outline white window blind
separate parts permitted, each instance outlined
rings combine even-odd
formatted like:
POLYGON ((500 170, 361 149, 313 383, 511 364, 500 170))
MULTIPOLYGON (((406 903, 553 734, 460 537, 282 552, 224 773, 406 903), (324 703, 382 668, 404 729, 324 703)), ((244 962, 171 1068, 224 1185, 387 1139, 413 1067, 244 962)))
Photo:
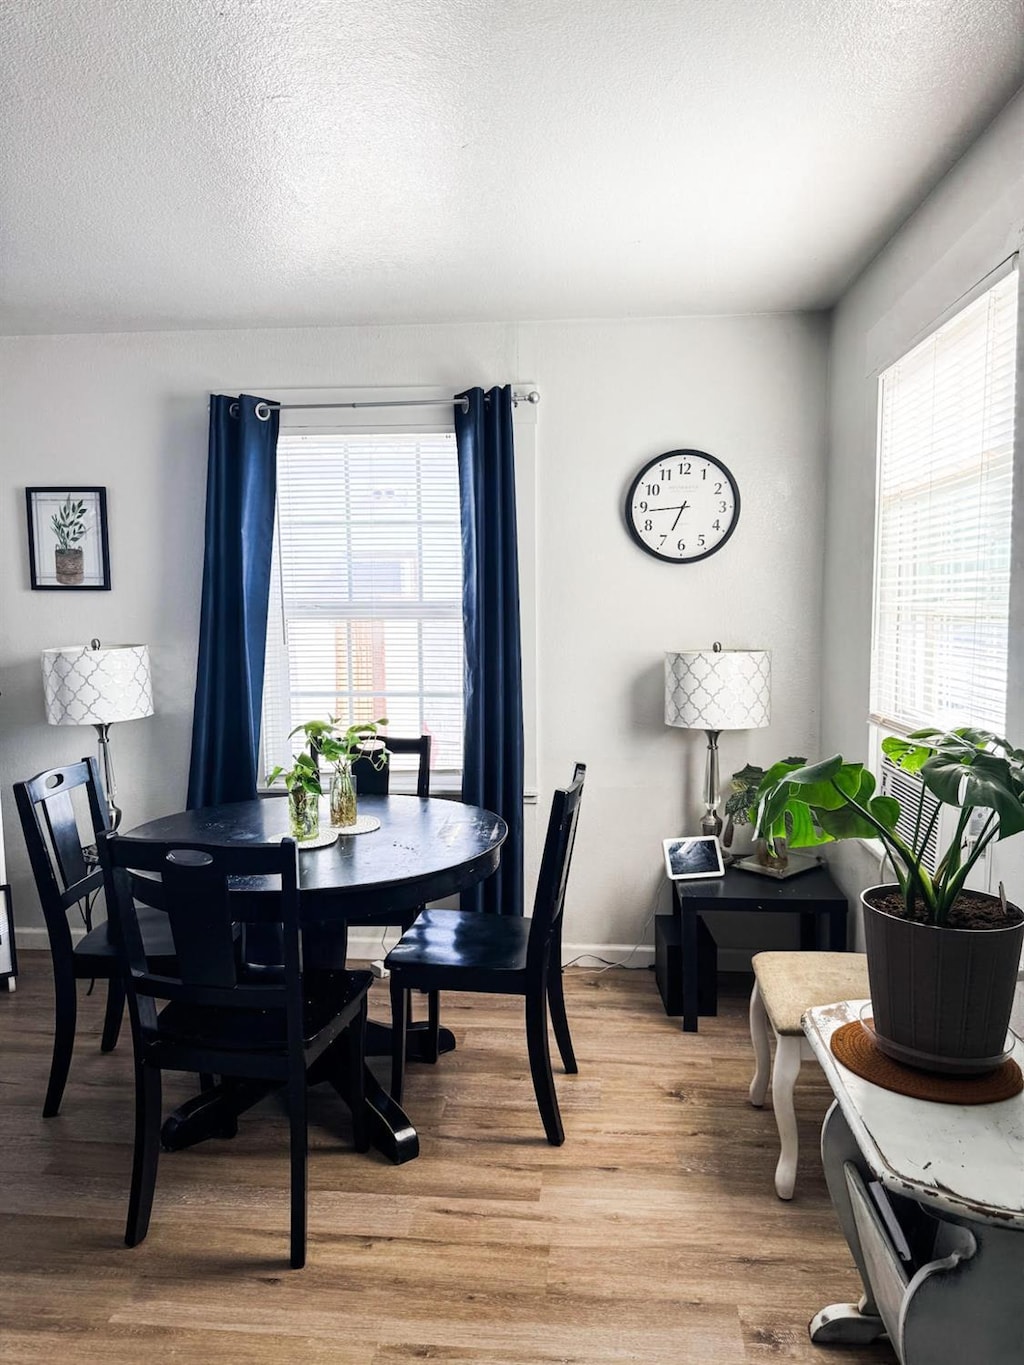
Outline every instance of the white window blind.
MULTIPOLYGON (((453 433, 413 434, 407 432, 302 434, 283 431, 279 435, 277 517, 264 690, 262 744, 265 764, 286 766, 299 741, 287 738, 292 728, 310 719, 337 716, 346 724, 388 716, 390 733, 402 736, 432 735, 431 769, 452 775, 438 787, 457 786, 462 764, 463 700, 463 633, 461 537, 456 445, 453 433)), ((401 774, 416 763, 415 757, 395 756, 392 789, 411 789, 401 774)))
POLYGON ((1018 272, 1015 268, 881 375, 871 697, 871 719, 883 727, 907 730, 929 725, 976 725, 1002 734, 1005 721, 1018 272))

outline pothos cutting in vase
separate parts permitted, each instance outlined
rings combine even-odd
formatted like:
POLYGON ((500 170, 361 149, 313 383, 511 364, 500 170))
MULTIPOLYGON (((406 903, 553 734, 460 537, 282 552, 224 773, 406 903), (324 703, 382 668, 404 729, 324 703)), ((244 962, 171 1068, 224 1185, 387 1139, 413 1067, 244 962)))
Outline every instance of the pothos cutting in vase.
POLYGON ((357 819, 355 780, 352 770, 352 761, 365 747, 368 760, 377 768, 383 767, 389 756, 384 744, 368 749, 381 727, 388 725, 387 718, 353 724, 342 731, 340 719, 331 717, 327 720, 312 720, 297 726, 288 737, 304 734, 308 746, 296 755, 291 769, 276 765, 266 777, 268 787, 282 777, 288 793, 290 834, 300 843, 313 841, 319 837, 319 805, 323 790, 320 763, 321 756, 332 766, 329 788, 329 805, 331 826, 341 829, 354 826, 357 819))
MULTIPOLYGON (((383 743, 373 743, 380 728, 388 724, 387 718, 381 718, 376 721, 355 724, 340 732, 334 730, 320 741, 320 753, 332 765, 329 802, 331 826, 342 829, 356 825, 357 819, 357 797, 355 776, 352 770, 352 762, 357 756, 364 757, 378 770, 388 762, 389 753, 383 743)), ((340 723, 332 717, 332 725, 336 727, 340 723)))

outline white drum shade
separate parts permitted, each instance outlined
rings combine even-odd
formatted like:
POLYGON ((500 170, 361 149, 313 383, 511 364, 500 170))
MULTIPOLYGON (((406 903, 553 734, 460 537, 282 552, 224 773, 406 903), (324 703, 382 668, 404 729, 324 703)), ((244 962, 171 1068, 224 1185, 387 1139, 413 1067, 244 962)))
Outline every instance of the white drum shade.
POLYGON ((770 724, 771 656, 769 651, 707 650, 665 653, 665 724, 713 731, 764 728, 770 724))
POLYGON ((42 652, 42 669, 47 721, 53 725, 77 725, 114 723, 148 716, 154 713, 148 646, 139 643, 96 647, 72 646, 49 649, 42 652))

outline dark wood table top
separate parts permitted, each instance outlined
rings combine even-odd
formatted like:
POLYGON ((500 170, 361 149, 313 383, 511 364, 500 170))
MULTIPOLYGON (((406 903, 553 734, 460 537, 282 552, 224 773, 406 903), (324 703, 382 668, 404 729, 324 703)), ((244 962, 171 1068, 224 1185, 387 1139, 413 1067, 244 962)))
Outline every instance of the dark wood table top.
POLYGON ((679 900, 699 901, 704 910, 810 910, 816 903, 823 908, 846 905, 846 896, 835 883, 824 866, 817 866, 783 880, 730 866, 722 877, 672 882, 679 900))
MULTIPOLYGON (((358 904, 360 919, 372 912, 386 914, 408 910, 474 885, 496 870, 507 831, 505 821, 490 811, 455 801, 399 795, 365 796, 359 798, 359 815, 379 818, 381 829, 358 835, 343 835, 326 848, 299 851, 299 868, 304 914, 318 920, 345 919, 346 907, 358 904)), ((219 844, 277 841, 288 833, 287 801, 282 798, 265 798, 167 815, 134 828, 121 837, 169 842, 219 844)), ((262 879, 239 879, 239 891, 265 892, 274 889, 262 879)))

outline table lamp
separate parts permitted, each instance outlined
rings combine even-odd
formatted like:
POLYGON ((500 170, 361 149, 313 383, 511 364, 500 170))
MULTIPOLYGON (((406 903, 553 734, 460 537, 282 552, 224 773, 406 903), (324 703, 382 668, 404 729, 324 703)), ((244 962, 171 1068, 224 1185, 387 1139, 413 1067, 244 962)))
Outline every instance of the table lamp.
POLYGON ((122 813, 116 804, 116 784, 109 746, 109 724, 148 716, 154 713, 149 655, 147 645, 129 644, 103 647, 98 639, 93 639, 89 646, 65 646, 42 651, 42 669, 47 721, 53 725, 93 725, 97 732, 111 828, 117 830, 122 813))
POLYGON ((727 650, 716 642, 710 650, 672 652, 665 655, 665 724, 678 727, 705 729, 708 742, 704 794, 706 810, 701 822, 702 834, 719 835, 723 826, 717 809, 720 801, 718 753, 718 739, 721 731, 767 727, 770 722, 771 657, 769 651, 727 650))

